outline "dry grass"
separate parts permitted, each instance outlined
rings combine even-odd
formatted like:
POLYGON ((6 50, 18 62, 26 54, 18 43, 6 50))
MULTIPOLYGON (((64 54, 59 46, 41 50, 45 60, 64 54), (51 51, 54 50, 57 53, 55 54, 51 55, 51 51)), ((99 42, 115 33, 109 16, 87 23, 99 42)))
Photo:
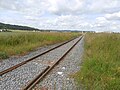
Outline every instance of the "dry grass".
POLYGON ((81 34, 77 33, 58 33, 60 32, 53 33, 47 32, 49 33, 45 32, 2 32, 4 33, 0 33, 0 59, 5 58, 7 58, 9 56, 18 54, 16 55, 23 55, 30 51, 31 51, 37 48, 42 46, 47 45, 53 44, 65 41, 75 37, 81 34))

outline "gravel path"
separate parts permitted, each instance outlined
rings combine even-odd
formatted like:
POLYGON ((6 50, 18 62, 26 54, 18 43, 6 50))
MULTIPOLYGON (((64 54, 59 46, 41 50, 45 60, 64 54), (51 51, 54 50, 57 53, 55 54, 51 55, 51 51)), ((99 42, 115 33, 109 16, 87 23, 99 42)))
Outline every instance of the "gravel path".
MULTIPOLYGON (((50 62, 52 62, 56 61, 60 56, 61 58, 61 54, 62 56, 64 52, 65 54, 65 50, 66 51, 80 38, 78 38, 61 47, 59 47, 59 48, 44 55, 39 58, 36 59, 24 65, 23 66, 16 69, 12 71, 1 76, 0 77, 0 90, 20 90, 20 88, 21 88, 36 76, 46 68, 48 64, 53 64, 50 62)), ((7 60, 2 63, 1 64, 6 67, 7 66, 10 64, 6 64, 11 61, 8 61, 7 60), (2 64, 5 63, 5 65, 2 64)), ((30 53, 28 56, 31 55, 30 53)), ((32 56, 34 54, 33 52, 32 56)), ((30 57, 25 57, 28 58, 30 57)), ((12 61, 14 62, 15 60, 12 61)), ((0 67, 3 68, 5 67, 0 67)), ((15 63, 11 63, 13 64, 15 63)), ((21 59, 20 60, 21 62, 21 59)))
POLYGON ((84 49, 83 48, 84 40, 83 42, 84 38, 75 46, 76 47, 71 50, 73 51, 69 51, 71 52, 65 57, 63 61, 59 62, 61 63, 53 69, 52 72, 48 73, 50 74, 46 76, 44 80, 37 85, 33 90, 40 90, 41 87, 47 88, 49 90, 81 90, 81 88, 80 87, 76 87, 75 83, 73 78, 70 78, 70 74, 71 75, 78 71, 79 69, 80 71, 80 65, 83 52, 84 49))

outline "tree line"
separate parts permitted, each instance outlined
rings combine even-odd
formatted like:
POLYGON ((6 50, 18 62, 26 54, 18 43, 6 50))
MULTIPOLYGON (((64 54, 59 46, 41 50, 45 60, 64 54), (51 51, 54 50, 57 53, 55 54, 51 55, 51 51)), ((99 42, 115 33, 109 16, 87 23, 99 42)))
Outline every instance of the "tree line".
POLYGON ((19 30, 38 30, 38 29, 26 26, 14 25, 9 24, 5 24, 0 22, 0 29, 6 29, 19 30))

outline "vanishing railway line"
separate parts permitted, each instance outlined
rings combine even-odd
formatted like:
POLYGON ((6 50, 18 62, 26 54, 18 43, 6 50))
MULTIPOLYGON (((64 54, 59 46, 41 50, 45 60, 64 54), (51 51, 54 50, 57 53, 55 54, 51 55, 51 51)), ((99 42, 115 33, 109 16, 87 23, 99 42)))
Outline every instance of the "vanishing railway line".
MULTIPOLYGON (((31 73, 35 73, 34 77, 31 78, 33 79, 27 80, 28 81, 24 83, 22 82, 23 84, 27 84, 23 86, 23 85, 18 88, 18 90, 20 89, 25 90, 30 90, 40 81, 56 66, 74 47, 82 38, 83 36, 80 37, 76 39, 73 39, 63 43, 55 47, 40 54, 32 58, 20 63, 5 70, 0 72, 1 77, 3 77, 3 79, 1 83, 2 83, 3 81, 6 85, 6 81, 5 83, 4 81, 8 80, 5 78, 9 77, 7 76, 12 77, 8 74, 12 73, 12 70, 14 73, 14 70, 18 69, 23 66, 23 68, 26 64, 30 64, 29 65, 30 68, 30 65, 33 65, 29 63, 33 62, 32 63, 34 62, 35 66, 37 61, 37 64, 39 67, 38 63, 42 66, 39 68, 41 68, 43 69, 39 69, 36 73, 35 71, 31 73), (71 46, 66 50, 65 51, 60 57, 51 63, 48 63, 44 65, 42 65, 40 64, 44 64, 45 63, 40 63, 43 61, 39 60, 39 57, 45 55, 47 53, 51 53, 49 52, 53 51, 58 48, 67 44, 68 43, 70 43, 71 46), (70 42, 74 43, 72 44, 72 46, 70 42), (34 60, 37 58, 38 58, 38 60, 34 60), (42 68, 43 66, 44 68, 42 68), (9 75, 6 75, 7 74, 9 75)), ((4 90, 11 90, 17 88, 17 87, 10 89, 9 88, 11 87, 6 88, 8 89, 1 88, 4 90)), ((27 67, 26 71, 28 68, 28 66, 25 67, 27 67)), ((15 75, 13 74, 12 74, 13 76, 15 75)), ((30 76, 31 77, 33 74, 30 76)), ((51 62, 50 60, 49 62, 51 62)), ((24 78, 24 75, 23 76, 24 78)), ((19 83, 19 80, 18 81, 19 83)))
POLYGON ((75 39, 75 38, 72 39, 67 41, 62 43, 63 44, 61 44, 50 49, 38 55, 31 58, 20 63, 9 68, 2 71, 0 71, 0 76, 13 70, 29 62, 30 61, 34 60, 34 59, 43 55, 57 48, 59 48, 59 47, 64 45, 75 39))

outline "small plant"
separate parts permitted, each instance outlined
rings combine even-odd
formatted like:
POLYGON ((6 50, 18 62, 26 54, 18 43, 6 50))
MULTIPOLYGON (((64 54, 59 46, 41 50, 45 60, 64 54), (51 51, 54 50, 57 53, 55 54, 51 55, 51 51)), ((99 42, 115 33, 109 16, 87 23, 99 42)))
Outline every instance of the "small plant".
POLYGON ((4 59, 8 58, 8 56, 6 52, 0 52, 0 59, 4 59))

